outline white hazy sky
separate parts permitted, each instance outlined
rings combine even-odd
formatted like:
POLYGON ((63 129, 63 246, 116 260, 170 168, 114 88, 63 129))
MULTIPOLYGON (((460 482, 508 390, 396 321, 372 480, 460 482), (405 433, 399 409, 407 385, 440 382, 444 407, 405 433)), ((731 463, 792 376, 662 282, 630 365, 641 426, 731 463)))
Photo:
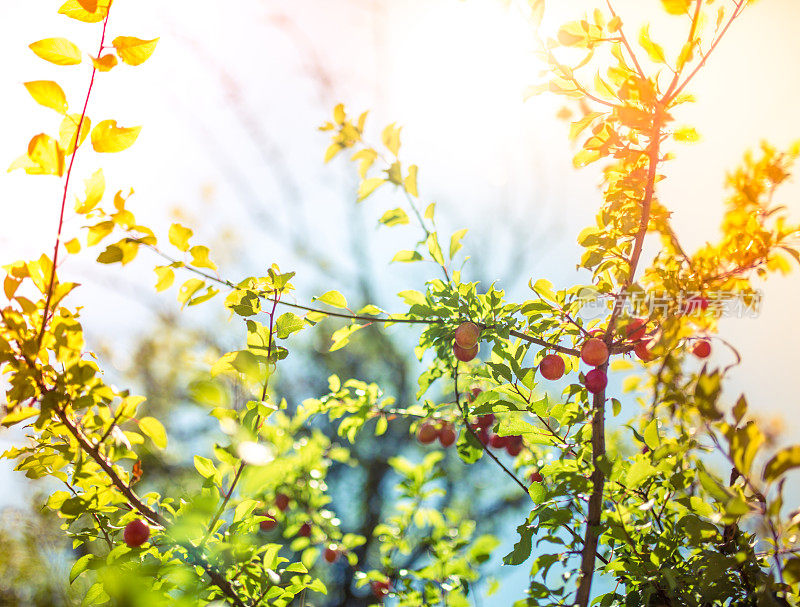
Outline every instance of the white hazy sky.
MULTIPOLYGON (((75 193, 95 167, 103 165, 110 189, 136 188, 132 207, 142 221, 163 226, 177 205, 196 218, 213 210, 214 225, 202 229, 207 240, 228 225, 246 233, 252 218, 243 199, 257 199, 280 231, 299 215, 316 227, 318 240, 335 257, 341 245, 335 233, 349 216, 342 216, 342 192, 352 192, 351 170, 343 164, 321 165, 326 140, 314 130, 338 100, 357 110, 373 108, 375 125, 395 120, 403 124, 408 157, 421 166, 422 191, 442 205, 445 215, 471 226, 502 214, 501 203, 525 212, 538 260, 528 271, 562 285, 572 281, 579 252, 574 236, 591 222, 598 202, 596 169, 574 172, 565 126, 553 117, 558 105, 547 99, 522 102, 522 90, 536 79, 537 64, 527 53, 532 47, 529 30, 489 0, 295 0, 220 2, 205 0, 115 0, 108 39, 121 35, 162 38, 155 56, 141 68, 123 66, 99 77, 88 114, 96 121, 114 117, 123 125, 145 125, 138 143, 127 153, 99 158, 84 148, 76 165, 75 193), (276 151, 295 176, 303 203, 288 208, 280 173, 269 168, 276 151)), ((748 9, 691 88, 699 102, 678 112, 678 122, 696 125, 704 138, 699 145, 677 147, 678 157, 665 169, 668 179, 659 186, 659 198, 674 211, 674 223, 689 251, 716 235, 722 209, 724 173, 763 138, 782 147, 800 137, 800 115, 797 111, 800 5, 796 0, 761 0, 748 9)), ((80 107, 88 78, 88 65, 61 69, 40 61, 25 47, 44 37, 66 36, 94 54, 100 30, 56 15, 60 0, 0 1, 0 86, 4 119, 0 124, 0 166, 6 166, 22 152, 33 133, 57 131, 59 119, 52 111, 34 105, 21 83, 52 78, 62 83, 73 109, 80 107)), ((789 438, 800 439, 794 420, 800 274, 773 278, 764 286, 765 304, 760 319, 724 321, 721 332, 746 354, 729 387, 731 395, 745 390, 754 409, 786 418, 789 438)), ((61 184, 56 179, 0 173, 0 259, 4 263, 49 251, 54 235, 61 184)), ((149 316, 139 302, 109 287, 111 275, 97 272, 89 260, 71 260, 63 272, 87 285, 84 316, 89 332, 106 338, 143 329, 149 316)), ((259 267, 282 258, 279 239, 266 239, 249 248, 242 265, 259 267)), ((616 9, 631 24, 656 12, 657 0, 620 0, 616 9)), ((594 4, 584 0, 550 0, 548 23, 594 4)), ((777 197, 800 222, 800 190, 795 179, 777 197)), ((673 38, 683 23, 661 15, 651 29, 654 38, 673 38)), ((381 273, 393 251, 403 245, 392 236, 374 251, 381 273)), ((144 286, 152 284, 148 260, 136 270, 144 286)), ((67 233, 78 232, 79 223, 68 217, 67 233)), ((491 252, 475 250, 475 258, 491 258, 491 252)), ((8 483, 7 469, 1 468, 0 483, 8 483)))

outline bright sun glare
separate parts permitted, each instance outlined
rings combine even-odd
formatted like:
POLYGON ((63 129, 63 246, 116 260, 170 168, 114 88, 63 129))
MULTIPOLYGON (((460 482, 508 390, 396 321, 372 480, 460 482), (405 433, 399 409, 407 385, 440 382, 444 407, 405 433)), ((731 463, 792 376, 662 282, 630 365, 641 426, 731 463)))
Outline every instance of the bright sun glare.
MULTIPOLYGON (((496 0, 471 1, 445 0, 416 13, 400 34, 395 66, 398 91, 394 100, 407 124, 414 124, 416 130, 429 130, 444 141, 459 159, 470 163, 469 154, 474 156, 477 146, 502 149, 505 142, 519 130, 524 109, 523 96, 526 87, 536 80, 544 65, 535 54, 537 47, 536 32, 514 7, 506 8, 496 0)), ((503 166, 489 166, 492 181, 504 181, 503 166)))

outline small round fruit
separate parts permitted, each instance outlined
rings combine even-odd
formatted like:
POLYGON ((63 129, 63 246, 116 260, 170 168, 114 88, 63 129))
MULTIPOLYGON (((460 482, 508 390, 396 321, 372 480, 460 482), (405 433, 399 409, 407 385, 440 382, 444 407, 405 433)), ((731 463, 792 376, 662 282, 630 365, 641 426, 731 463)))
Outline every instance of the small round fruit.
POLYGON ((710 355, 711 351, 711 346, 709 342, 705 340, 703 340, 696 343, 693 348, 693 354, 699 358, 704 359, 710 355))
POLYGON ((521 452, 523 447, 523 442, 522 437, 517 435, 518 436, 511 436, 507 437, 507 442, 505 447, 508 454, 514 457, 518 456, 521 452))
POLYGON ((437 437, 438 433, 436 428, 431 422, 425 422, 419 426, 417 430, 417 439, 420 443, 425 444, 429 444, 435 441, 437 437))
POLYGON ((278 493, 275 497, 275 505, 283 512, 287 510, 289 505, 290 499, 287 495, 282 493, 278 493))
POLYGON ((484 427, 480 427, 473 423, 472 428, 481 444, 486 445, 490 444, 490 437, 488 429, 484 427))
POLYGON ((341 552, 333 546, 330 546, 325 549, 324 553, 324 557, 325 561, 332 564, 338 560, 340 556, 341 552))
POLYGON ((501 449, 506 447, 508 442, 508 437, 494 434, 490 438, 490 446, 494 448, 501 449))
POLYGON ((147 524, 143 521, 139 519, 135 519, 127 524, 123 532, 123 537, 126 544, 132 548, 138 547, 145 543, 149 538, 150 534, 150 530, 147 524))
POLYGON ((492 426, 495 422, 495 418, 494 414, 490 413, 488 414, 480 415, 477 419, 477 425, 481 428, 488 428, 492 426))
POLYGON ((591 393, 598 393, 605 389, 608 382, 606 373, 599 369, 593 369, 585 374, 585 388, 591 393))
POLYGON ((539 472, 537 471, 533 471, 529 476, 530 481, 534 483, 542 483, 544 479, 543 475, 539 472))
POLYGON ((557 380, 561 378, 565 371, 565 364, 563 358, 556 354, 549 354, 543 358, 539 366, 540 373, 546 380, 557 380))
POLYGON ((635 341, 642 339, 645 335, 647 328, 647 319, 635 318, 626 326, 626 333, 628 338, 635 341))
POLYGON ((605 363, 609 357, 609 352, 607 346, 602 340, 593 337, 587 340, 583 345, 581 351, 581 359, 587 364, 593 366, 599 366, 605 363))
POLYGON ((634 348, 634 352, 637 357, 644 362, 648 362, 652 361, 655 357, 649 348, 650 341, 649 340, 645 341, 640 341, 635 344, 634 348))
POLYGON ((457 327, 454 333, 455 342, 462 348, 466 350, 470 350, 477 345, 480 338, 480 330, 478 326, 471 322, 464 322, 457 327))
POLYGON ((391 586, 389 581, 377 580, 373 580, 370 584, 373 596, 376 598, 381 599, 385 597, 389 594, 391 586))
POLYGON ((312 528, 310 524, 306 522, 302 525, 298 531, 298 536, 303 537, 309 537, 311 534, 312 528))
POLYGON ((262 516, 268 517, 264 520, 260 521, 259 526, 261 531, 268 532, 275 528, 277 524, 277 522, 273 516, 267 513, 263 513, 262 516))
POLYGON ((455 442, 456 438, 456 434, 452 424, 447 423, 438 432, 438 437, 440 444, 444 447, 449 447, 455 442))
POLYGON ((479 345, 477 344, 473 347, 469 349, 465 349, 460 346, 454 342, 453 345, 453 350, 455 357, 459 360, 463 362, 468 362, 474 359, 477 355, 479 349, 479 345))
POLYGON ((484 391, 482 389, 478 387, 475 387, 471 389, 471 393, 469 399, 471 401, 473 400, 484 391))

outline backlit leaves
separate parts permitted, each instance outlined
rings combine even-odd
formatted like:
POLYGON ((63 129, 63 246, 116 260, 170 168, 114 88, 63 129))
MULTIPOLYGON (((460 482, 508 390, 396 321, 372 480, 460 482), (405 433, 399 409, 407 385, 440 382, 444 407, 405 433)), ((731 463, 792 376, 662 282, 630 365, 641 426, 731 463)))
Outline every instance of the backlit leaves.
POLYGON ((91 130, 91 121, 88 117, 84 116, 82 120, 80 114, 68 114, 63 119, 59 129, 59 145, 68 155, 73 153, 85 140, 91 130), (76 138, 79 124, 80 126, 80 140, 76 143, 76 138))
POLYGON ((51 175, 62 176, 64 169, 64 153, 55 139, 47 134, 40 134, 33 137, 29 143, 27 154, 20 157, 8 168, 9 172, 18 168, 24 169, 26 173, 36 175, 51 175))
POLYGON ((181 251, 188 251, 189 247, 189 241, 193 233, 191 229, 174 222, 170 227, 168 235, 169 241, 172 244, 181 251))
POLYGON ((639 43, 647 53, 649 57, 653 62, 661 64, 667 63, 663 48, 652 40, 649 33, 649 26, 646 25, 640 30, 639 43))
POLYGON ((75 206, 76 213, 84 214, 94 209, 101 200, 104 194, 105 188, 105 181, 102 169, 98 169, 94 174, 85 181, 85 196, 83 201, 78 200, 75 206))
POLYGON ((114 68, 118 64, 118 60, 116 55, 110 53, 99 57, 90 57, 94 68, 101 72, 107 72, 114 68))
POLYGON ((73 19, 88 23, 97 23, 103 21, 107 15, 111 0, 67 0, 60 8, 58 12, 73 19))
POLYGON ((770 459, 766 465, 763 474, 763 478, 768 482, 773 482, 789 470, 800 467, 800 446, 796 445, 791 447, 783 449, 770 459))
POLYGON ((76 65, 81 63, 81 52, 77 46, 65 38, 47 38, 31 44, 29 47, 36 55, 45 60, 58 65, 76 65))
POLYGON ((130 147, 136 140, 142 127, 118 127, 116 120, 104 120, 97 124, 91 132, 91 139, 92 145, 95 151, 101 153, 113 153, 122 151, 130 147))
POLYGON ((369 196, 380 186, 387 182, 382 178, 368 178, 361 181, 359 186, 357 196, 357 202, 361 202, 369 196))
POLYGON ((65 94, 61 87, 56 83, 52 81, 31 81, 24 84, 26 88, 33 98, 39 104, 54 110, 61 114, 65 114, 68 110, 68 106, 65 94))
POLYGON ((114 39, 112 43, 122 61, 130 65, 135 66, 139 65, 145 62, 154 52, 159 39, 143 40, 135 37, 119 36, 114 39))
POLYGON ((681 15, 685 14, 688 10, 691 4, 691 0, 661 0, 663 8, 670 14, 675 15, 681 15))

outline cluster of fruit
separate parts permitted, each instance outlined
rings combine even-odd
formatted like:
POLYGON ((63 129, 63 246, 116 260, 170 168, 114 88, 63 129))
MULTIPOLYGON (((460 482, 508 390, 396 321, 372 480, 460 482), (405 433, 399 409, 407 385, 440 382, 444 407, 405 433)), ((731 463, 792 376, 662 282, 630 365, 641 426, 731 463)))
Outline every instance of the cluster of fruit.
POLYGON ((452 445, 456 439, 456 433, 452 423, 445 421, 437 422, 429 421, 425 421, 417 428, 417 438, 420 443, 425 444, 429 444, 438 439, 441 445, 446 448, 452 445))
MULTIPOLYGON (((265 532, 272 531, 278 524, 276 512, 270 511, 263 512, 259 515, 266 518, 259 523, 260 529, 265 532)), ((330 543, 325 549, 323 553, 323 557, 327 563, 333 563, 337 561, 344 552, 335 545, 330 543)), ((275 505, 282 513, 289 509, 291 498, 283 493, 277 493, 275 497, 275 505)), ((306 522, 302 524, 297 533, 298 537, 310 537, 312 533, 312 526, 310 522, 306 522)))

